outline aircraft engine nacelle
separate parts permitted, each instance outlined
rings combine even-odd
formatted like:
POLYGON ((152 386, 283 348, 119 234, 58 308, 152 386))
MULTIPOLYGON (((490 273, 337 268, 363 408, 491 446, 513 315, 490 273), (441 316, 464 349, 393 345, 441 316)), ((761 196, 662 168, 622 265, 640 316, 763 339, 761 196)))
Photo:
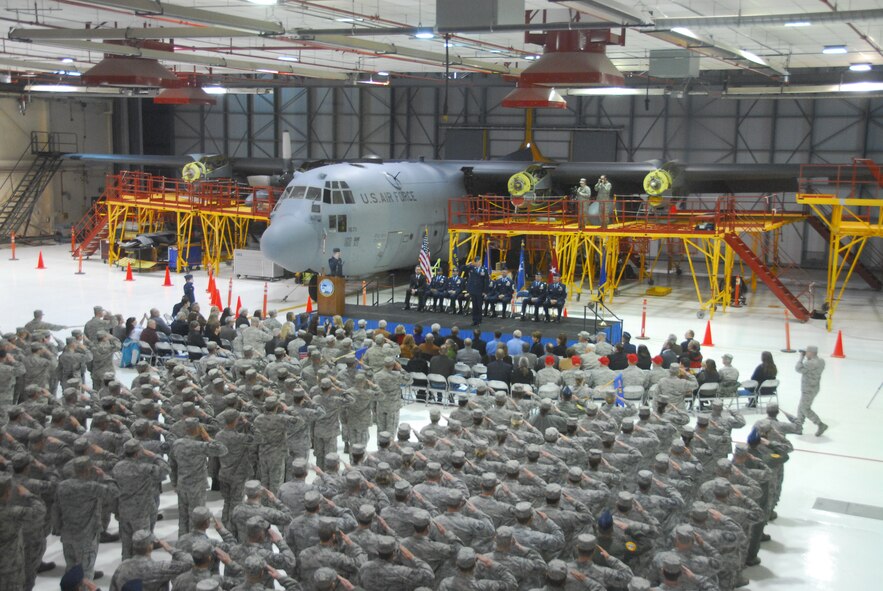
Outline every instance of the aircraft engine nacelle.
POLYGON ((182 169, 182 179, 186 182, 191 183, 212 178, 224 178, 232 176, 232 170, 229 161, 226 157, 218 155, 206 155, 196 154, 192 155, 194 161, 186 164, 182 169))
POLYGON ((549 177, 547 171, 538 166, 531 166, 525 170, 512 175, 509 179, 507 185, 508 190, 512 203, 517 207, 535 199, 539 190, 543 190, 549 188, 549 177))
POLYGON ((649 204, 654 207, 658 207, 662 205, 663 201, 663 196, 671 189, 674 184, 674 178, 671 172, 663 168, 659 168, 652 171, 646 175, 643 181, 643 188, 647 195, 649 204))

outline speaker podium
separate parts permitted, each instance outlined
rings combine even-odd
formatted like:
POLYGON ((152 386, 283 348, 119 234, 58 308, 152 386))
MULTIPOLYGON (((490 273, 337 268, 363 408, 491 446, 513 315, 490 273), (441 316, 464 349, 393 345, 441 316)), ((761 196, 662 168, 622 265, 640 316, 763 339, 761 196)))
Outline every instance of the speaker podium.
POLYGON ((318 312, 320 316, 331 316, 338 315, 343 316, 345 311, 345 277, 322 275, 318 277, 317 296, 318 312))

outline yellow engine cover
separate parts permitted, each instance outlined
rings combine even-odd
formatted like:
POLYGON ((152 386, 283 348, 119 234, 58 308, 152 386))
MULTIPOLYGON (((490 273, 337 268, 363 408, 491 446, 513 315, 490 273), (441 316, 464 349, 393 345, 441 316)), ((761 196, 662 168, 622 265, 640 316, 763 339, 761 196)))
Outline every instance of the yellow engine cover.
POLYGON ((667 170, 661 169, 656 169, 646 175, 643 181, 643 187, 645 192, 650 196, 657 196, 661 195, 672 187, 673 183, 673 179, 671 175, 667 170))
POLYGON ((198 180, 207 173, 206 166, 201 162, 194 161, 185 165, 182 170, 182 178, 185 182, 192 183, 198 180))
POLYGON ((510 176, 507 186, 510 196, 522 196, 532 191, 538 180, 533 175, 522 171, 510 176))

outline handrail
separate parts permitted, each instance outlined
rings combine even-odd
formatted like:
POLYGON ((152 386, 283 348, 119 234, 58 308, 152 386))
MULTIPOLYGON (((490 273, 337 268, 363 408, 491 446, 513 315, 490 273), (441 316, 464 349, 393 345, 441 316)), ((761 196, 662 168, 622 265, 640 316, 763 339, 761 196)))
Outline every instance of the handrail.
POLYGON ((613 317, 617 321, 624 327, 624 323, 622 319, 606 306, 601 298, 597 300, 590 300, 584 305, 583 316, 583 329, 587 329, 587 321, 588 319, 587 310, 591 310, 594 317, 593 320, 593 331, 597 333, 598 321, 601 320, 605 320, 598 314, 598 308, 599 306, 608 312, 609 316, 613 317))

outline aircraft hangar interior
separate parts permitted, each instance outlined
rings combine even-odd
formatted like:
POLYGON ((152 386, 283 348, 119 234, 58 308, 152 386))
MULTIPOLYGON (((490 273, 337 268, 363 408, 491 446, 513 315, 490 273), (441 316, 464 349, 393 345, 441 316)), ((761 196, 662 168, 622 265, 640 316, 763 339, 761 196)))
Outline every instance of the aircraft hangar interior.
POLYGON ((878 590, 878 554, 883 542, 883 315, 883 4, 869 0, 5 0, 6 35, 0 47, 0 496, 0 590, 101 589, 478 590, 878 590))

